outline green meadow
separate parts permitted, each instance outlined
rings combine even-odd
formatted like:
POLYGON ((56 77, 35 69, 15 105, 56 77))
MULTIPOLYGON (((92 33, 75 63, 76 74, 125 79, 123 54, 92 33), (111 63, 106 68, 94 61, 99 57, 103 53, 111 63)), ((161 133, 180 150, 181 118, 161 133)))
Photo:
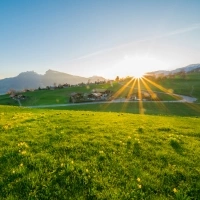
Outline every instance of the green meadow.
POLYGON ((151 200, 158 199, 168 200, 172 199, 181 200, 199 200, 200 194, 200 117, 158 116, 122 113, 60 110, 52 110, 32 109, 4 106, 0 106, 0 199, 6 200, 37 199, 139 199, 151 200))
MULTIPOLYGON (((99 199, 146 200, 198 200, 200 196, 200 108, 199 102, 200 98, 200 83, 198 74, 191 73, 184 78, 178 76, 172 79, 167 78, 158 80, 154 83, 148 82, 149 88, 156 92, 157 96, 161 101, 155 102, 136 101, 130 102, 87 104, 72 104, 67 106, 38 109, 19 107, 17 102, 13 100, 7 95, 0 96, 0 152, 0 199, 4 200, 65 199, 95 200, 99 199), (164 93, 169 91, 179 94, 196 97, 197 103, 161 102, 175 100, 175 96, 164 93)), ((123 98, 129 95, 132 86, 134 86, 133 92, 137 92, 138 86, 142 90, 147 90, 147 86, 143 82, 135 84, 127 80, 121 83, 90 85, 53 90, 39 90, 24 93, 28 98, 20 103, 24 106, 51 105, 67 104, 71 92, 80 92, 89 93, 93 89, 108 89, 113 91, 117 98, 123 98)))
POLYGON ((198 72, 194 73, 188 73, 185 78, 179 77, 181 76, 176 76, 175 78, 171 79, 166 79, 160 80, 156 82, 158 85, 162 85, 164 88, 168 88, 173 90, 174 92, 175 93, 184 95, 188 96, 192 96, 197 98, 197 102, 200 102, 200 73, 198 72))
POLYGON ((172 103, 166 102, 143 102, 141 106, 139 101, 136 102, 112 103, 87 104, 76 105, 76 104, 70 106, 50 107, 44 109, 65 110, 88 111, 101 112, 112 112, 123 113, 142 114, 154 115, 175 116, 199 116, 200 118, 200 104, 186 103, 180 103, 170 102, 172 103))
MULTIPOLYGON (((116 82, 114 82, 112 86, 109 84, 101 84, 97 85, 93 84, 89 85, 72 87, 60 89, 50 90, 38 90, 22 93, 27 97, 29 97, 25 100, 21 100, 22 107, 23 106, 28 106, 45 105, 64 104, 69 103, 70 94, 74 92, 85 93, 91 93, 93 89, 107 89, 112 91, 113 95, 115 95, 117 99, 118 98, 123 98, 127 97, 131 89, 132 83, 131 83, 126 86, 122 86, 127 84, 127 81, 122 83, 122 85, 116 82)), ((178 99, 175 96, 164 93, 165 92, 161 93, 158 92, 163 92, 159 89, 155 89, 157 93, 156 92, 157 97, 159 100, 172 101, 178 99)), ((0 98, 0 105, 14 105, 18 106, 19 105, 16 101, 12 99, 7 94, 5 95, 1 95, 0 98)), ((133 92, 138 93, 138 87, 139 86, 135 85, 133 92)), ((141 87, 141 89, 146 90, 146 88, 141 87)))

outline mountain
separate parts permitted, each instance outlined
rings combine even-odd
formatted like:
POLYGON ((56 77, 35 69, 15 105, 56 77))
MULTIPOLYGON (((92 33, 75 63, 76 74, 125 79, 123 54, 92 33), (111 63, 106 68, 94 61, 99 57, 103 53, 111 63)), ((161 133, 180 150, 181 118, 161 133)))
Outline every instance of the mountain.
POLYGON ((178 68, 174 70, 170 71, 173 73, 183 72, 181 71, 183 71, 187 73, 196 69, 200 68, 200 64, 193 64, 186 66, 187 67, 178 68))
POLYGON ((153 74, 157 75, 161 74, 166 75, 171 74, 175 74, 181 72, 186 72, 186 73, 198 71, 200 70, 200 64, 192 64, 184 67, 178 68, 174 70, 169 71, 165 70, 161 70, 147 73, 149 74, 153 74))
POLYGON ((89 78, 78 76, 72 75, 65 73, 60 72, 51 70, 49 70, 43 75, 37 74, 37 73, 33 71, 23 72, 18 75, 18 76, 10 78, 7 78, 0 80, 0 94, 5 94, 8 90, 13 89, 17 90, 30 89, 34 89, 40 87, 53 86, 54 84, 58 85, 59 84, 63 84, 67 83, 70 84, 87 83, 88 81, 92 82, 99 81, 107 80, 106 79, 102 77, 94 76, 89 78))
POLYGON ((98 76, 93 76, 88 78, 90 82, 100 81, 104 81, 105 79, 105 78, 98 76))

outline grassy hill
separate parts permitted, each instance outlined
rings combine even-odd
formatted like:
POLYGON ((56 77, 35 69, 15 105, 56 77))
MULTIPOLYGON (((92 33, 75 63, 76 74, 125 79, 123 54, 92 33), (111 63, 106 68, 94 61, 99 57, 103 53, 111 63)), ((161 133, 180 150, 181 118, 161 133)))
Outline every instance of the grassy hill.
POLYGON ((192 73, 188 73, 184 78, 180 76, 177 75, 175 78, 171 79, 166 79, 160 80, 157 82, 160 86, 161 85, 166 88, 173 89, 174 93, 181 94, 189 96, 193 96, 197 98, 198 99, 197 102, 200 102, 200 72, 190 72, 192 73))
POLYGON ((117 113, 70 111, 63 111, 30 109, 2 106, 0 106, 0 193, 0 199, 73 199, 160 199, 167 200, 172 199, 183 200, 190 200, 199 199, 200 189, 200 118, 192 117, 172 117, 140 115, 117 113))
POLYGON ((95 104, 88 104, 66 106, 56 107, 50 107, 46 109, 65 110, 71 110, 84 111, 113 112, 128 113, 137 114, 141 113, 151 115, 159 115, 190 116, 200 116, 200 104, 182 103, 178 103, 148 102, 143 102, 142 104, 142 108, 140 108, 141 106, 139 102, 134 102, 122 103, 118 103, 95 104))

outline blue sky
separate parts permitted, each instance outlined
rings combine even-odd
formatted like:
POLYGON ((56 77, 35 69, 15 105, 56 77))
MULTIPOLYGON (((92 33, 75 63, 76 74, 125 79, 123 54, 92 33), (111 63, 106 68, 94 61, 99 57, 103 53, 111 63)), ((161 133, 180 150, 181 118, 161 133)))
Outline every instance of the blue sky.
POLYGON ((160 69, 172 69, 194 63, 200 63, 200 0, 171 0, 165 1, 159 0, 155 1, 143 0, 141 1, 135 0, 40 0, 0 0, 0 78, 15 76, 24 71, 34 71, 43 75, 49 69, 51 69, 76 75, 86 76, 101 75, 108 78, 112 78, 118 75, 120 76, 133 75, 139 71, 142 72, 160 69))

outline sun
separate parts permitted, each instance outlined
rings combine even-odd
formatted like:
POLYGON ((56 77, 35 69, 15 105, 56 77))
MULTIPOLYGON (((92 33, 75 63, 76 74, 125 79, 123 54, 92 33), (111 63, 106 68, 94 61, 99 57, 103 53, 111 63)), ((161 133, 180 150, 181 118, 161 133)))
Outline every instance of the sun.
POLYGON ((123 65, 122 69, 126 69, 129 74, 136 78, 142 78, 145 74, 149 72, 154 71, 161 66, 165 66, 165 63, 164 63, 158 59, 154 57, 149 55, 150 56, 142 55, 137 55, 131 56, 125 55, 124 58, 123 65))
POLYGON ((134 78, 141 79, 144 75, 145 73, 140 71, 136 72, 138 71, 134 72, 134 78))

